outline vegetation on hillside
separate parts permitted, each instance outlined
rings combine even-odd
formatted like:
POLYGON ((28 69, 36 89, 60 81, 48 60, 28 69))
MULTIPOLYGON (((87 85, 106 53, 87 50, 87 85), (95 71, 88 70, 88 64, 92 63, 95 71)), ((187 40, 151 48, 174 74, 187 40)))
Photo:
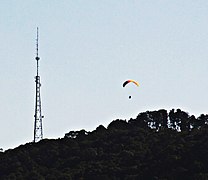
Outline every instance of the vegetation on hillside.
POLYGON ((45 139, 37 143, 29 143, 5 152, 0 152, 0 179, 20 179, 65 180, 116 180, 161 179, 159 180, 192 179, 203 180, 208 179, 208 115, 201 115, 197 118, 179 109, 168 112, 164 109, 156 111, 149 111, 141 113, 134 119, 127 120, 115 120, 110 123, 107 128, 101 125, 91 132, 86 132, 85 130, 77 131, 71 131, 66 133, 64 138, 53 140, 45 139))

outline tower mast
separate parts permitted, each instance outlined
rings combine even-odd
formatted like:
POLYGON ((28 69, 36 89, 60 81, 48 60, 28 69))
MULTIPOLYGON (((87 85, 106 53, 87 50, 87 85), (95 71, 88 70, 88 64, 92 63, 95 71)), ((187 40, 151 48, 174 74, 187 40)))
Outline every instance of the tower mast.
POLYGON ((36 48, 36 58, 35 58, 37 62, 37 75, 35 77, 36 88, 35 105, 35 114, 34 116, 35 120, 34 125, 34 142, 38 142, 38 141, 43 139, 43 135, 42 120, 44 116, 42 116, 41 109, 41 103, 40 88, 41 86, 39 72, 39 62, 40 58, 38 54, 38 41, 39 35, 38 28, 37 26, 37 31, 36 48))

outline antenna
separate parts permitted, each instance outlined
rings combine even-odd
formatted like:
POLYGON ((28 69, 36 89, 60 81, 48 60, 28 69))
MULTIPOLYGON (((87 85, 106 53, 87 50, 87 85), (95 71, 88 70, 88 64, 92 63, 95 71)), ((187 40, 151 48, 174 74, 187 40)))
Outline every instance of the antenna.
POLYGON ((38 49, 39 41, 38 43, 39 35, 38 28, 37 26, 37 31, 36 48, 36 58, 35 58, 37 62, 37 75, 35 77, 36 88, 35 105, 35 112, 34 119, 35 117, 34 128, 34 142, 37 142, 43 139, 43 135, 42 120, 44 117, 41 112, 41 103, 40 88, 41 86, 39 72, 39 62, 40 58, 38 54, 39 47, 38 49))
POLYGON ((38 55, 38 49, 39 51, 38 47, 39 43, 38 45, 39 41, 38 43, 39 35, 39 31, 38 33, 39 30, 37 26, 37 32, 36 45, 36 58, 35 58, 37 61, 37 77, 38 75, 39 64, 38 63, 40 59, 38 55))

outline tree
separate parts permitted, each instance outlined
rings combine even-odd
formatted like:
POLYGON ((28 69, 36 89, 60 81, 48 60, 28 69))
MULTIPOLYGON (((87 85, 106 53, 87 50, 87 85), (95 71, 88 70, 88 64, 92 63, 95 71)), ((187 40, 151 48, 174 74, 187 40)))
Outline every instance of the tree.
POLYGON ((112 121, 108 126, 107 129, 111 129, 109 130, 116 129, 121 129, 119 130, 124 129, 126 129, 128 125, 127 121, 117 119, 117 120, 112 121))

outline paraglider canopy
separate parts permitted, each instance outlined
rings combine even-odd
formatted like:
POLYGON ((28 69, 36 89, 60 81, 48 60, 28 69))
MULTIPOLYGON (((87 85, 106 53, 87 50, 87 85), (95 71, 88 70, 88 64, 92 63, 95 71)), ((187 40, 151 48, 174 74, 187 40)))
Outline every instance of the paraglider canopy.
POLYGON ((133 80, 128 80, 123 83, 123 87, 124 87, 128 84, 132 82, 133 83, 138 86, 139 86, 139 83, 133 80))

